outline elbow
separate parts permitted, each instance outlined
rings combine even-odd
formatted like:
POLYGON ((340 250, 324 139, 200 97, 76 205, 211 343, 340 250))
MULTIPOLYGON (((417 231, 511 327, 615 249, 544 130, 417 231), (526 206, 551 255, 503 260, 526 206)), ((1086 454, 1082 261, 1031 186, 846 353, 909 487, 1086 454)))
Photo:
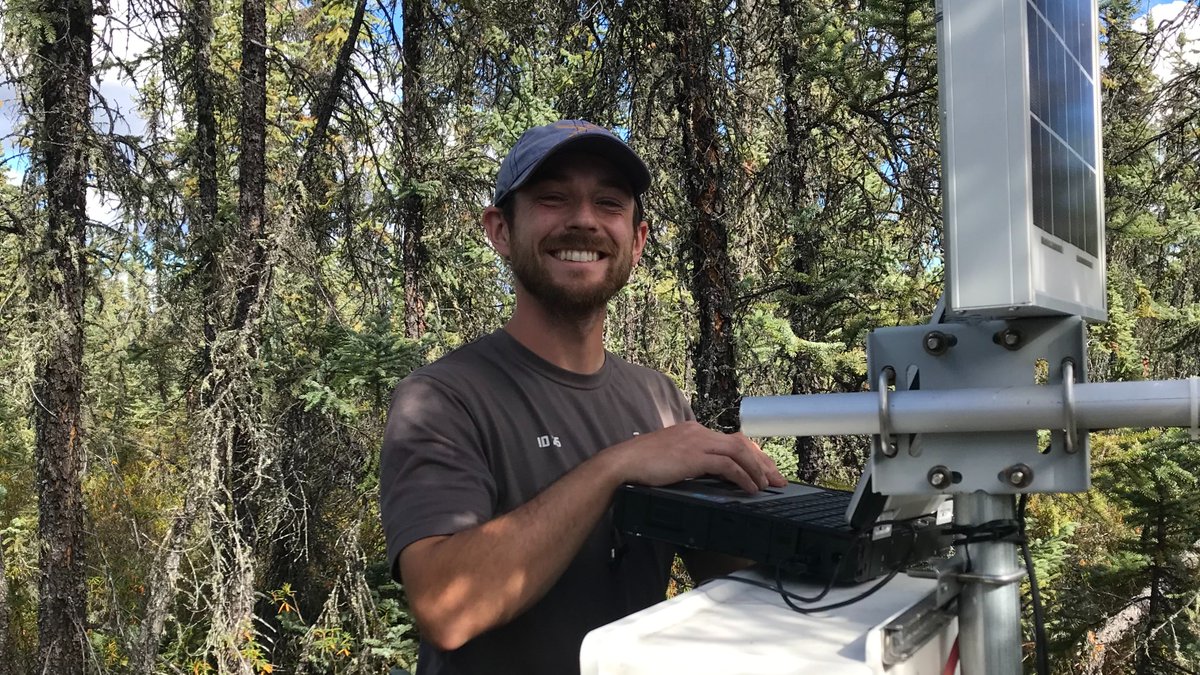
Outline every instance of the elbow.
POLYGON ((415 621, 419 631, 421 640, 441 651, 452 651, 461 647, 480 633, 471 629, 463 613, 440 611, 436 608, 420 605, 414 602, 412 608, 415 621))
POLYGON ((447 537, 420 540, 404 550, 400 557, 401 574, 410 608, 422 641, 442 651, 453 651, 498 624, 497 619, 503 619, 495 604, 486 600, 491 594, 481 589, 482 584, 477 576, 448 562, 453 557, 444 555, 439 543, 447 537))
POLYGON ((446 652, 453 651, 463 646, 468 640, 465 633, 461 631, 446 630, 435 632, 428 634, 422 630, 420 638, 440 651, 446 652))

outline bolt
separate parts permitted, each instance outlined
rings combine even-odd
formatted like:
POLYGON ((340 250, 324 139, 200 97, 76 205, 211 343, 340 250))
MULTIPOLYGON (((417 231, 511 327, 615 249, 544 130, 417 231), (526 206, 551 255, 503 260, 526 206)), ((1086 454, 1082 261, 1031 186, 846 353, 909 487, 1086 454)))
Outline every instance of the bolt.
POLYGON ((932 355, 939 356, 957 344, 957 337, 951 334, 947 334, 940 331, 931 331, 924 336, 923 343, 924 349, 932 355))
POLYGON ((1010 350, 1015 350, 1021 347, 1023 336, 1019 330, 1012 328, 1006 328, 993 336, 993 341, 1010 350))
POLYGON ((898 453, 898 445, 894 440, 886 443, 882 444, 881 452, 886 457, 895 457, 898 453))
POLYGON ((1014 487, 1021 488, 1027 487, 1032 481, 1034 473, 1032 469, 1024 464, 1018 464, 1010 467, 1001 474, 1000 479, 1005 482, 1014 487))
POLYGON ((927 475, 928 481, 931 486, 938 489, 942 489, 948 486, 951 482, 951 475, 949 470, 943 466, 939 465, 930 469, 927 475))

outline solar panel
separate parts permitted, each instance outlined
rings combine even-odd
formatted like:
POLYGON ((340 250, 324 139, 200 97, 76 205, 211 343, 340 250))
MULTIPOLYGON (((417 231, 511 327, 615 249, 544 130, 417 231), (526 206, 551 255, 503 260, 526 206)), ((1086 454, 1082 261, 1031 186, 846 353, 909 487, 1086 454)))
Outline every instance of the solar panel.
POLYGON ((948 307, 952 313, 990 317, 1074 314, 1096 321, 1106 320, 1105 272, 1098 81, 1099 61, 1096 48, 1098 10, 1094 0, 941 0, 938 4, 939 79, 942 108, 943 180, 948 307))
POLYGON ((1098 237, 1094 236, 1095 209, 1098 163, 1094 141, 1097 121, 1093 97, 1095 84, 1091 70, 1091 41, 1085 34, 1087 22, 1079 3, 1044 0, 1029 0, 1026 11, 1030 108, 1033 220, 1035 226, 1094 256, 1098 255, 1098 237))

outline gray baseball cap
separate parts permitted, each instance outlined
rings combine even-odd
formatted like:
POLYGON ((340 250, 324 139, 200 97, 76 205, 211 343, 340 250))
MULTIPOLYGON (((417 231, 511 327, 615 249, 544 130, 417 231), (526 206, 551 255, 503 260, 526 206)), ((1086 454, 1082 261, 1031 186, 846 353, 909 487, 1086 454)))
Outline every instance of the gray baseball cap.
POLYGON ((555 153, 568 148, 591 152, 604 157, 613 162, 629 180, 635 197, 639 197, 649 187, 651 180, 649 170, 644 162, 627 144, 606 128, 581 120, 563 120, 546 125, 532 128, 524 132, 502 162, 497 178, 493 200, 493 205, 499 205, 513 192, 523 186, 542 164, 555 153))

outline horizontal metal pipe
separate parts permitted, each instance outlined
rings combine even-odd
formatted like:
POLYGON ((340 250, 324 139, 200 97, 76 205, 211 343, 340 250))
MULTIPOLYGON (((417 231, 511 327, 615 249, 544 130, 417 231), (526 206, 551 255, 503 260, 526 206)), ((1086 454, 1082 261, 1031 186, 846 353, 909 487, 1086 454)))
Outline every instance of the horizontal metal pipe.
MULTIPOLYGON (((1066 428, 1067 420, 1062 385, 1026 386, 1025 387, 898 391, 889 392, 890 426, 894 434, 1009 431, 1066 428)), ((1200 404, 1200 387, 1196 378, 1185 380, 1089 383, 1075 384, 1075 428, 1088 430, 1133 427, 1196 427, 1196 411, 1200 404)), ((817 436, 880 433, 878 392, 746 397, 741 404, 742 432, 752 436, 817 436)))

